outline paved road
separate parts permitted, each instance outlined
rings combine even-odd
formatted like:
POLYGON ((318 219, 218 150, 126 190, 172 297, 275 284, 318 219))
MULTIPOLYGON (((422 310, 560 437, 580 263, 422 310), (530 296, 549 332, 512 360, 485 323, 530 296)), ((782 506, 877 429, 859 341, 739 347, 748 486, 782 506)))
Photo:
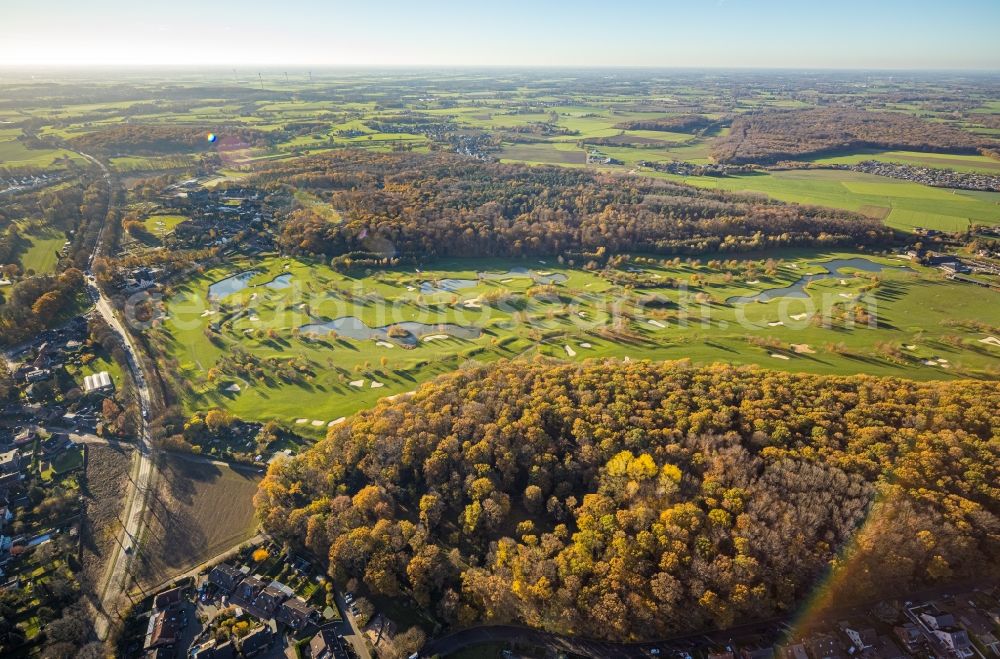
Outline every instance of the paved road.
POLYGON ((137 440, 134 464, 122 516, 123 524, 118 543, 114 545, 104 579, 98 590, 101 611, 95 622, 95 628, 99 638, 107 638, 111 614, 116 610, 123 595, 131 586, 130 570, 135 554, 134 548, 140 540, 144 525, 147 503, 156 475, 156 471, 146 418, 151 410, 151 399, 146 379, 141 368, 137 350, 131 337, 115 314, 110 301, 98 288, 92 287, 97 297, 95 308, 122 340, 129 369, 135 382, 142 414, 140 431, 137 440))
POLYGON ((108 205, 107 212, 88 262, 87 273, 91 297, 94 301, 96 310, 120 339, 125 351, 128 368, 136 385, 141 413, 139 436, 137 438, 134 462, 122 514, 123 525, 118 540, 113 547, 104 578, 99 584, 97 592, 99 603, 95 624, 95 631, 101 640, 106 640, 112 620, 124 595, 131 587, 131 568, 144 527, 147 503, 156 475, 147 421, 152 405, 151 397, 138 352, 131 336, 117 316, 110 301, 96 285, 92 277, 93 261, 101 254, 110 221, 115 221, 115 191, 111 172, 104 163, 89 154, 76 152, 100 169, 108 186, 108 205))
POLYGON ((343 622, 336 624, 337 630, 352 646, 360 659, 371 659, 371 655, 365 637, 363 630, 359 627, 353 616, 349 611, 349 607, 343 597, 343 593, 339 592, 335 592, 336 604, 340 610, 343 622))

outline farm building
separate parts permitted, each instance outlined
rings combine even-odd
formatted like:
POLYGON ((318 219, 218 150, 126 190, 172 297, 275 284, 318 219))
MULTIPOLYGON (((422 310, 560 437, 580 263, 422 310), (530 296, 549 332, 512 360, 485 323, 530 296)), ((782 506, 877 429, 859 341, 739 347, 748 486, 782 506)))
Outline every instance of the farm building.
POLYGON ((95 374, 85 376, 84 381, 84 388, 86 392, 99 391, 113 387, 110 377, 107 371, 102 371, 95 374))

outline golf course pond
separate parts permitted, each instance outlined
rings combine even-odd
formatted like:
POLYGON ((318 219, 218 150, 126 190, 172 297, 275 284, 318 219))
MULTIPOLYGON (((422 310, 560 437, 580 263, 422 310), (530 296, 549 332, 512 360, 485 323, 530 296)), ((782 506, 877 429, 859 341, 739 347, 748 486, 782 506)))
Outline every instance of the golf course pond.
POLYGON ((765 290, 753 296, 736 296, 728 298, 726 302, 730 304, 741 304, 759 302, 767 302, 773 299, 786 297, 791 298, 808 298, 809 296, 805 289, 808 284, 815 281, 848 276, 845 270, 878 273, 884 270, 911 270, 904 266, 885 266, 863 258, 857 257, 845 259, 836 259, 816 264, 824 267, 828 270, 823 273, 805 275, 789 286, 765 290))
POLYGON ((542 272, 516 267, 504 272, 477 272, 478 279, 447 278, 433 281, 425 281, 420 284, 420 292, 426 294, 456 292, 460 290, 475 287, 482 281, 506 282, 516 279, 530 278, 534 283, 543 285, 563 283, 569 278, 564 273, 542 272))
POLYGON ((279 290, 289 287, 293 275, 287 273, 276 276, 271 280, 262 284, 250 286, 249 282, 261 272, 256 270, 252 270, 239 273, 210 284, 208 288, 208 297, 210 301, 222 299, 249 287, 264 286, 268 288, 279 290))
POLYGON ((415 346, 421 340, 426 341, 450 337, 468 340, 477 339, 481 333, 480 328, 467 327, 449 323, 432 324, 410 321, 406 321, 380 327, 370 327, 360 319, 354 316, 345 316, 327 322, 306 324, 298 328, 302 334, 328 334, 335 333, 346 338, 357 340, 393 341, 405 346, 415 346))

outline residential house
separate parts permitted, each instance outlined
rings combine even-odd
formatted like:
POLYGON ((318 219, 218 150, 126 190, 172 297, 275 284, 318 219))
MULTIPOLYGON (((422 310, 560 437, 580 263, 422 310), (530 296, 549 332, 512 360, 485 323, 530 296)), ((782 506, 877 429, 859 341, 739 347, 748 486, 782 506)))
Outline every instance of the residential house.
POLYGON ((952 614, 941 611, 935 608, 930 608, 920 613, 920 619, 929 629, 934 630, 947 628, 955 626, 955 620, 952 614))
POLYGON ((243 656, 249 658, 257 655, 265 651, 271 645, 272 639, 272 633, 270 628, 264 624, 251 631, 240 640, 240 650, 243 656))
POLYGON ((923 635, 917 625, 911 622, 906 622, 903 626, 894 626, 893 631, 895 635, 903 644, 907 651, 913 653, 921 646, 924 640, 923 635))
POLYGON ((867 626, 845 621, 840 623, 840 627, 856 650, 861 651, 874 647, 877 640, 878 636, 874 628, 867 626))
POLYGON ((240 600, 243 604, 248 605, 252 603, 257 596, 265 587, 264 582, 255 576, 248 576, 242 580, 233 594, 233 597, 240 600))
POLYGON ((348 654, 342 640, 331 627, 319 631, 310 642, 310 653, 311 659, 348 659, 348 654))
POLYGON ((174 648, 180 636, 180 617, 177 611, 166 610, 162 611, 155 611, 150 617, 146 633, 143 649, 147 652, 151 650, 165 650, 174 648))
POLYGON ((0 474, 17 474, 20 470, 21 464, 20 451, 16 448, 6 452, 0 453, 0 474))
POLYGON ((834 636, 824 633, 819 633, 805 641, 805 645, 811 659, 839 659, 843 656, 840 645, 834 636))
POLYGON ((1000 656, 1000 644, 993 630, 993 625, 989 618, 977 610, 970 607, 961 609, 956 612, 957 619, 974 640, 988 652, 1000 656))
POLYGON ((242 572, 227 563, 223 563, 214 567, 211 571, 208 578, 209 582, 224 592, 229 593, 233 592, 237 587, 244 576, 242 572))
POLYGON ((318 616, 318 611, 307 603, 304 599, 297 597, 293 597, 283 602, 276 615, 276 619, 281 622, 296 630, 302 630, 318 616))
POLYGON ((37 436, 36 432, 29 428, 24 428, 14 436, 14 446, 23 446, 35 440, 37 436))
POLYGON ((282 603, 293 594, 291 589, 277 581, 274 581, 261 591, 253 601, 253 607, 261 618, 269 618, 273 617, 282 603))
POLYGON ((178 587, 161 592, 154 597, 154 610, 169 610, 179 608, 183 602, 183 588, 178 587))
POLYGON ((232 642, 228 640, 222 643, 214 639, 191 649, 189 656, 193 659, 234 659, 235 655, 235 649, 232 642))
POLYGON ((972 647, 972 643, 967 632, 963 629, 955 627, 945 627, 945 628, 934 629, 934 633, 943 645, 960 657, 972 657, 975 653, 972 647))

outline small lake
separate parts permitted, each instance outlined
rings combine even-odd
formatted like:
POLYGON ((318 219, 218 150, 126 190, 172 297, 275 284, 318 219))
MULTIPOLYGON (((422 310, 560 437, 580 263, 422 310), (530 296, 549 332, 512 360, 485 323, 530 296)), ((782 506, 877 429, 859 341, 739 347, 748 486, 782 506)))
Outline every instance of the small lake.
POLYGON ((559 273, 535 271, 520 267, 515 267, 504 273, 491 272, 477 272, 478 279, 449 278, 431 281, 425 281, 420 284, 421 293, 427 294, 456 292, 460 290, 476 286, 481 280, 492 281, 503 281, 508 279, 529 278, 539 284, 553 284, 565 282, 568 278, 565 274, 559 273))
MULTIPOLYGON (((208 300, 212 301, 222 299, 247 288, 251 279, 260 274, 260 271, 252 270, 236 274, 213 283, 208 288, 208 300)), ((284 273, 263 284, 259 284, 251 287, 263 286, 274 289, 281 289, 288 288, 291 284, 292 274, 284 273)))
POLYGON ((841 270, 857 270, 876 273, 886 270, 911 270, 904 266, 884 266, 864 258, 856 257, 848 259, 836 259, 826 262, 816 264, 826 268, 828 272, 803 276, 791 285, 780 288, 767 289, 753 296, 734 296, 725 301, 730 304, 740 304, 751 303, 759 301, 764 302, 783 297, 796 298, 809 298, 808 294, 805 289, 808 284, 814 281, 849 276, 841 270))
POLYGON ((462 326, 449 323, 431 324, 412 321, 406 321, 380 327, 370 327, 360 319, 354 316, 344 316, 327 322, 306 324, 299 328, 302 334, 316 333, 320 335, 334 333, 344 337, 356 340, 389 340, 405 345, 415 345, 422 337, 434 335, 445 335, 470 340, 478 338, 481 333, 479 328, 462 326), (404 337, 389 337, 389 328, 398 327, 410 333, 404 337))
POLYGON ((425 281, 420 284, 420 293, 429 294, 447 292, 454 292, 462 289, 474 287, 478 284, 478 280, 453 278, 447 278, 434 281, 425 281))
POLYGON ((487 280, 499 280, 519 278, 530 278, 535 282, 541 284, 551 284, 564 282, 569 278, 564 274, 560 273, 544 272, 535 271, 520 267, 515 267, 504 273, 497 273, 483 272, 479 273, 479 278, 487 280))

